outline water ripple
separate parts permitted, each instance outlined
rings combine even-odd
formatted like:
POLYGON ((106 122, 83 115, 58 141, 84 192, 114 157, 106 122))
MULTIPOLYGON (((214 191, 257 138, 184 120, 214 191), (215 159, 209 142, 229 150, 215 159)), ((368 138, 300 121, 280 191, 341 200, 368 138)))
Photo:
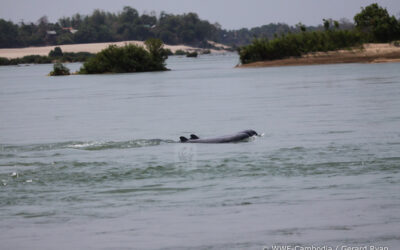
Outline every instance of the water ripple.
POLYGON ((45 151, 61 149, 65 149, 72 148, 70 149, 89 150, 98 150, 117 149, 136 148, 160 145, 166 143, 172 143, 176 142, 172 140, 154 139, 137 139, 133 140, 123 141, 118 142, 112 141, 101 142, 95 141, 71 141, 54 143, 34 144, 20 145, 0 144, 0 152, 3 152, 0 156, 5 158, 14 156, 13 155, 5 152, 20 152, 41 151, 45 151))

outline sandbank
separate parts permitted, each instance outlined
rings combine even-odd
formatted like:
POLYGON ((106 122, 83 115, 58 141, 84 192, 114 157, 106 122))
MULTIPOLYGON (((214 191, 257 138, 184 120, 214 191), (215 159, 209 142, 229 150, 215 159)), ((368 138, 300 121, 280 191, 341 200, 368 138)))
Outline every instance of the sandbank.
MULTIPOLYGON (((21 57, 29 55, 46 55, 57 46, 61 48, 63 52, 85 52, 96 53, 108 47, 109 45, 114 44, 118 46, 122 46, 126 44, 134 44, 144 46, 144 41, 123 41, 121 42, 93 43, 81 44, 58 45, 48 46, 35 47, 17 48, 10 48, 0 49, 0 57, 10 58, 9 59, 21 57)), ((164 45, 164 48, 168 48, 174 53, 178 50, 190 51, 191 52, 197 51, 200 52, 204 50, 199 48, 183 45, 164 45)), ((219 53, 226 52, 226 50, 213 50, 212 48, 211 53, 219 53)))
POLYGON ((348 50, 342 50, 326 52, 309 53, 300 57, 294 57, 283 59, 267 61, 263 61, 240 65, 236 66, 241 68, 252 67, 262 67, 285 66, 307 65, 324 64, 349 63, 373 63, 396 62, 400 62, 400 47, 387 43, 381 43, 377 44, 365 44, 361 47, 348 50))

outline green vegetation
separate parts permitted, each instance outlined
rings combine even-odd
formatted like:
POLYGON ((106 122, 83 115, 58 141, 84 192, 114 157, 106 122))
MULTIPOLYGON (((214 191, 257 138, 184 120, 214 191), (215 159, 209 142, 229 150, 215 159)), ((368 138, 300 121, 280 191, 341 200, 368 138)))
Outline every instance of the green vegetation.
POLYGON ((175 54, 169 49, 168 48, 164 48, 164 50, 167 55, 167 56, 171 56, 175 54))
POLYGON ((188 53, 184 51, 179 49, 180 50, 176 50, 175 53, 175 55, 182 55, 180 56, 185 55, 188 53))
POLYGON ((324 51, 325 52, 355 46, 361 44, 361 36, 356 32, 345 30, 339 30, 335 31, 320 31, 306 32, 295 34, 289 34, 269 41, 266 39, 255 39, 252 44, 239 49, 240 59, 243 64, 260 61, 280 59, 290 57, 297 57, 310 52, 324 51))
POLYGON ((167 70, 165 66, 165 61, 168 56, 166 50, 164 50, 162 41, 158 39, 150 39, 145 42, 147 50, 143 47, 131 44, 128 44, 122 47, 117 47, 116 45, 112 45, 96 54, 95 56, 88 59, 81 68, 78 73, 83 74, 117 73, 135 72, 158 71, 162 71, 167 70))
POLYGON ((53 51, 52 49, 49 53, 49 57, 62 57, 63 55, 63 53, 60 47, 55 47, 53 51))
POLYGON ((63 53, 60 47, 56 47, 54 50, 50 51, 48 56, 33 55, 25 56, 21 58, 16 58, 12 59, 2 58, 0 56, 0 66, 7 65, 30 64, 46 64, 51 63, 56 61, 59 62, 82 62, 93 56, 93 54, 86 52, 77 52, 79 53, 67 52, 63 53))
POLYGON ((198 55, 198 53, 196 52, 188 52, 186 55, 186 57, 197 57, 198 55))
POLYGON ((55 47, 54 50, 52 50, 50 51, 48 56, 52 61, 67 62, 83 62, 87 60, 89 58, 93 56, 94 56, 94 54, 87 52, 63 52, 60 47, 55 47))
MULTIPOLYGON (((18 24, 0 19, 0 48, 82 43, 107 42, 130 40, 145 40, 151 38, 156 38, 168 44, 186 44, 206 48, 219 49, 208 43, 209 40, 232 46, 239 49, 242 63, 247 63, 260 60, 270 60, 302 55, 306 53, 317 51, 327 51, 356 46, 366 42, 388 42, 400 39, 400 22, 385 9, 376 4, 372 4, 364 8, 354 18, 354 24, 348 20, 344 19, 337 21, 329 19, 324 19, 322 24, 316 27, 299 24, 292 26, 282 23, 264 25, 250 29, 228 30, 222 29, 218 23, 213 24, 200 18, 194 13, 175 15, 162 12, 157 16, 155 12, 140 15, 138 11, 131 7, 125 7, 118 14, 97 10, 88 16, 77 14, 59 19, 56 23, 50 23, 45 15, 35 23, 26 23, 22 22, 18 24)), ((56 61, 67 62, 86 61, 92 54, 84 53, 64 53, 56 47, 48 57, 34 55, 15 59, 0 58, 0 65, 9 65, 23 63, 48 63, 56 61)), ((178 50, 175 55, 186 55, 185 51, 178 50)), ((172 55, 170 51, 164 50, 165 54, 172 55)), ((118 66, 116 70, 123 70, 118 66)))
POLYGON ((203 46, 210 47, 206 40, 214 40, 218 38, 218 24, 212 24, 207 21, 200 19, 196 13, 189 13, 181 15, 174 15, 163 12, 157 17, 155 12, 140 15, 136 9, 127 6, 123 8, 122 12, 116 14, 99 10, 95 10, 92 14, 87 16, 76 14, 71 17, 65 17, 61 18, 55 23, 50 23, 45 15, 35 23, 28 23, 22 22, 18 25, 11 22, 0 19, 0 47, 2 48, 65 44, 104 42, 124 41, 129 40, 145 40, 151 38, 158 38, 169 44, 190 44, 196 46, 203 46))
POLYGON ((357 30, 363 33, 365 40, 369 42, 387 42, 395 40, 400 38, 400 24, 398 20, 394 16, 390 16, 386 9, 381 7, 376 3, 370 5, 363 9, 359 14, 355 15, 354 19, 356 26, 357 30))
MULTIPOLYGON (((0 19, 0 48, 4 48, 51 45, 103 42, 110 42, 132 40, 145 40, 151 38, 157 38, 168 44, 185 44, 205 48, 215 48, 207 42, 209 40, 233 46, 249 44, 255 36, 271 39, 276 35, 299 32, 299 27, 295 27, 282 23, 264 25, 250 29, 245 28, 237 30, 225 30, 217 23, 213 24, 205 20, 200 19, 196 13, 189 13, 181 15, 175 15, 162 12, 158 15, 154 12, 140 15, 136 9, 128 6, 116 14, 95 9, 91 15, 84 15, 76 14, 71 17, 60 18, 56 23, 50 23, 45 15, 35 23, 22 22, 18 24, 0 19)), ((349 21, 341 20, 340 24, 341 28, 345 29, 353 26, 349 21)), ((310 31, 323 29, 323 27, 303 27, 310 31)))
POLYGON ((280 59, 290 57, 298 57, 306 53, 322 51, 323 52, 330 51, 357 46, 365 42, 388 42, 400 38, 400 23, 394 17, 390 17, 386 9, 381 8, 376 4, 372 4, 364 8, 354 18, 356 24, 355 28, 348 30, 339 30, 340 24, 336 21, 324 19, 324 31, 306 31, 305 27, 300 25, 301 33, 289 33, 270 40, 264 38, 254 39, 250 45, 239 48, 240 59, 243 64, 260 61, 280 59))
POLYGON ((28 64, 42 64, 51 63, 52 61, 49 57, 45 56, 35 55, 28 55, 30 56, 25 56, 21 58, 10 59, 6 58, 0 58, 0 66, 9 65, 28 64))
POLYGON ((51 76, 55 76, 70 75, 70 70, 62 64, 58 62, 53 65, 53 71, 52 71, 48 74, 51 76))

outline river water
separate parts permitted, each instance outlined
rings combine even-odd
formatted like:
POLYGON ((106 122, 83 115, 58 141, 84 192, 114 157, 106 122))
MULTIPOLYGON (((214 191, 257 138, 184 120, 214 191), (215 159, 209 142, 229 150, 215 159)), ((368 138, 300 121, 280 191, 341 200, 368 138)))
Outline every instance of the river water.
MULTIPOLYGON (((167 62, 169 72, 101 75, 77 75, 62 77, 46 77, 53 65, 14 66, 0 67, 0 249, 261 249, 275 245, 324 246, 379 246, 397 250, 400 243, 400 64, 351 64, 243 69, 233 68, 239 61, 235 54, 205 55, 198 58, 171 57, 167 62), (253 129, 263 135, 247 142, 228 144, 179 144, 177 138, 194 133, 203 138, 234 133, 245 129, 253 129)), ((79 68, 80 64, 68 64, 73 71, 79 68)))

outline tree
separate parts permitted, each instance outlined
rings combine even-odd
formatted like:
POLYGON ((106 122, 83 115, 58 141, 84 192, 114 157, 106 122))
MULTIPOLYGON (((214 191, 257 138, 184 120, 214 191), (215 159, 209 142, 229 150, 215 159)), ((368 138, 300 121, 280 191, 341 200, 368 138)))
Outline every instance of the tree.
POLYGON ((335 19, 334 24, 335 29, 339 29, 340 25, 338 21, 336 20, 335 19))
POLYGON ((306 26, 300 22, 297 24, 296 23, 296 28, 298 28, 301 32, 305 32, 306 30, 306 26))
POLYGON ((128 6, 125 6, 123 9, 123 11, 120 16, 121 21, 127 23, 132 23, 136 20, 138 19, 139 15, 137 10, 128 6))
POLYGON ((328 31, 330 27, 330 20, 324 19, 323 18, 323 22, 325 31, 328 31))
POLYGON ((122 47, 118 47, 115 45, 111 45, 107 48, 101 51, 94 56, 90 58, 84 63, 79 72, 81 74, 115 73, 135 72, 156 71, 162 71, 166 69, 164 60, 167 58, 166 53, 163 49, 163 43, 157 39, 152 39, 145 42, 147 49, 133 44, 128 44, 122 47))
POLYGON ((62 57, 63 55, 63 53, 60 47, 55 47, 53 51, 52 49, 49 53, 49 57, 62 57))
POLYGON ((168 53, 167 52, 163 47, 163 43, 160 39, 156 39, 152 38, 154 39, 149 39, 145 41, 145 45, 151 56, 152 61, 154 65, 153 67, 156 68, 161 68, 159 69, 165 68, 165 61, 168 57, 168 53))
POLYGON ((0 19, 0 47, 11 47, 18 46, 18 40, 17 42, 18 32, 18 26, 13 24, 12 22, 6 21, 2 19, 0 19))
POLYGON ((377 4, 375 3, 361 9, 363 10, 355 16, 354 19, 357 29, 362 32, 366 35, 368 40, 374 42, 386 42, 400 37, 400 28, 398 22, 394 16, 390 16, 386 9, 382 8, 377 4))
POLYGON ((48 74, 51 76, 53 76, 70 75, 70 70, 62 64, 58 62, 53 65, 53 71, 52 71, 48 74))

